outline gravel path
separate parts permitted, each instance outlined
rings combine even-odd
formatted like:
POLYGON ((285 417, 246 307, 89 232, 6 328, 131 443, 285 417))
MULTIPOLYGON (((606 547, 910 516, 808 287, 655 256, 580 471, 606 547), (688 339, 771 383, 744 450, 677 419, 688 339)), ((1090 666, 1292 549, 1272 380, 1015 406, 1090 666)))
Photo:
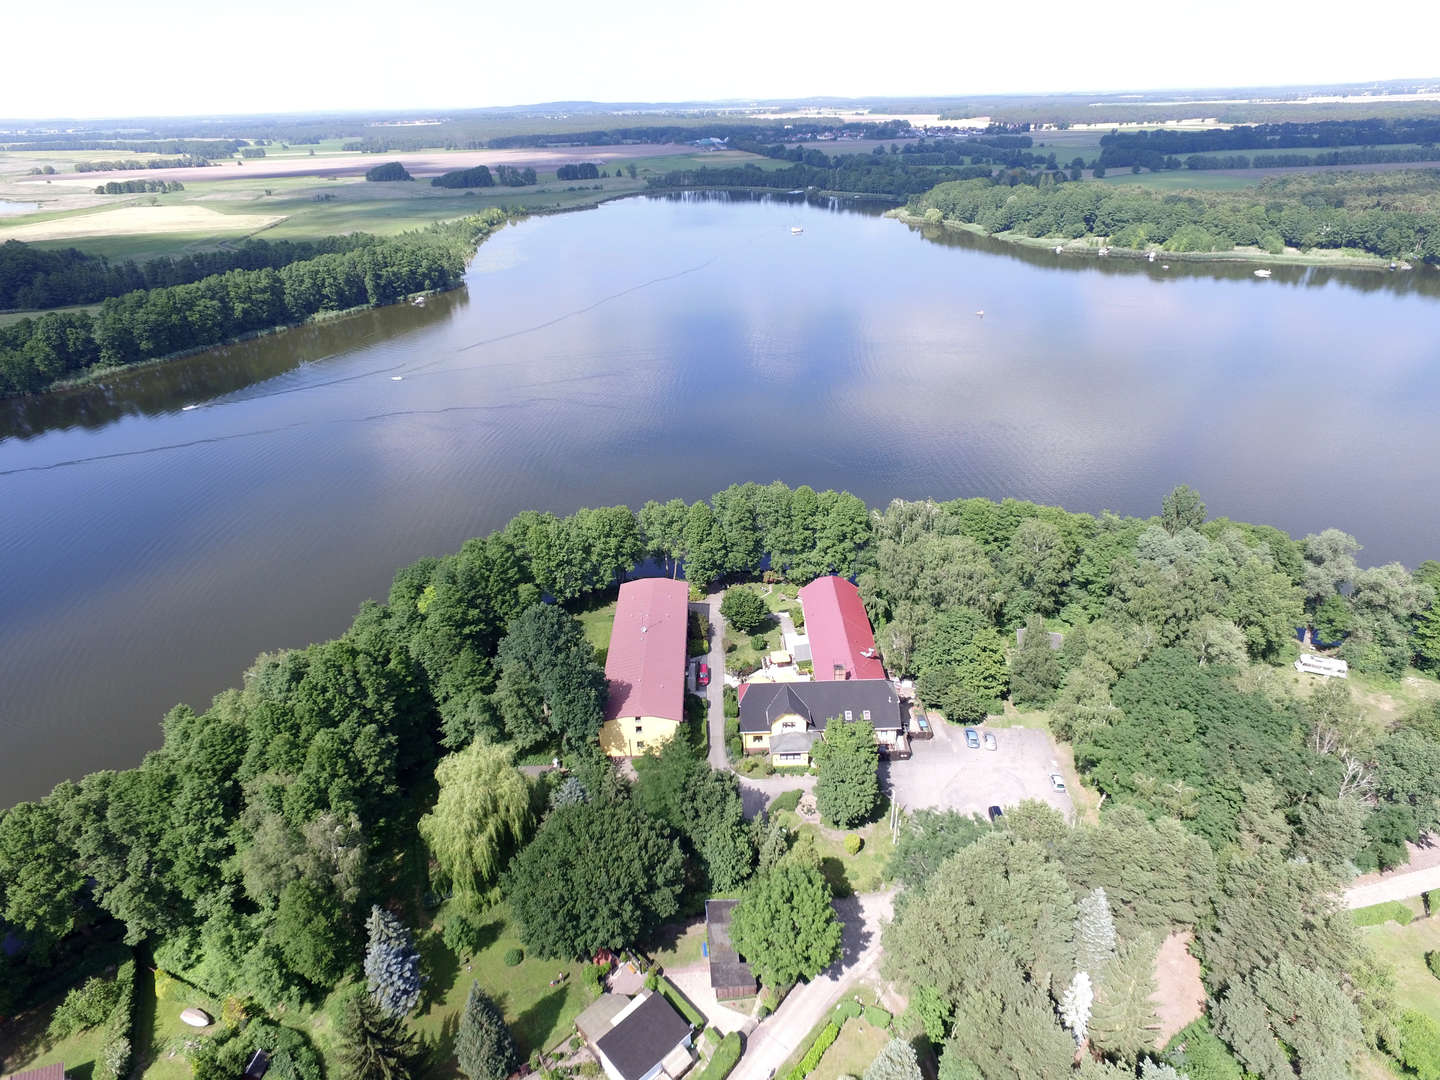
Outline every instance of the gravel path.
POLYGON ((711 678, 710 685, 706 688, 709 705, 709 763, 713 770, 729 771, 730 767, 725 745, 725 721, 723 707, 723 691, 725 671, 724 624, 719 608, 724 593, 710 593, 705 602, 690 604, 691 611, 698 611, 707 616, 711 629, 710 649, 707 659, 711 678))

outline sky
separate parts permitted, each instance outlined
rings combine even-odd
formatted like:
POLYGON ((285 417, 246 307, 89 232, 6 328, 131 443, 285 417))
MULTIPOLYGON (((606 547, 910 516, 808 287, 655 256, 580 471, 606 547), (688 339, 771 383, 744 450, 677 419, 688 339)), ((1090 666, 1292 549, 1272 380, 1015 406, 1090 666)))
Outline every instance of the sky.
POLYGON ((148 0, 136 6, 105 0, 69 0, 64 5, 22 4, 0 19, 0 34, 8 43, 0 76, 0 117, 32 117, 214 114, 349 109, 453 109, 564 100, 675 101, 815 96, 900 96, 1272 85, 1440 76, 1432 43, 1440 37, 1440 4, 1432 0, 1393 0, 1373 19, 1351 0, 1161 0, 1030 0, 1025 4, 922 0, 894 6, 838 0, 828 5, 737 0, 713 8, 680 0, 497 2, 469 0, 255 0, 243 4, 148 0))

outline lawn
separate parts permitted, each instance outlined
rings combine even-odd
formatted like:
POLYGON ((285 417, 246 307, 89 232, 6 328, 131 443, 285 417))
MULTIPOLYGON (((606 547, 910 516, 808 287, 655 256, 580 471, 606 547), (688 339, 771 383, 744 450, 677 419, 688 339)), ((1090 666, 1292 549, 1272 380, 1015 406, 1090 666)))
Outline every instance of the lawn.
POLYGON ((836 1080, 843 1075, 860 1077, 891 1038, 888 1030, 875 1027, 861 1017, 847 1021, 836 1040, 826 1052, 808 1080, 836 1080))
POLYGON ((795 811, 781 811, 778 816, 792 832, 813 837, 821 860, 821 869, 836 895, 841 896, 878 891, 884 887, 885 873, 894 846, 888 826, 888 806, 882 805, 880 820, 852 831, 859 834, 864 842, 861 851, 853 855, 846 852, 844 846, 845 831, 803 822, 795 811))
POLYGON ((576 618, 580 621, 585 637, 596 650, 599 662, 603 665, 611 638, 616 607, 616 601, 612 599, 607 602, 590 608, 576 614, 576 618))
POLYGON ((706 926, 704 918, 698 918, 688 923, 674 923, 661 927, 656 934, 656 944, 651 954, 653 961, 666 970, 680 968, 697 963, 702 959, 702 945, 706 938, 706 926))
POLYGON ((1188 190, 1236 190, 1255 186, 1261 178, 1225 173, 1186 169, 1153 173, 1134 174, 1126 170, 1107 174, 1097 182, 1107 184, 1133 184, 1155 190, 1168 192, 1188 190))
MULTIPOLYGON (((1375 927, 1362 928, 1359 932, 1377 956, 1393 970, 1395 978, 1395 996, 1399 1006, 1418 1010, 1440 1023, 1440 980, 1430 972, 1425 963, 1425 953, 1440 950, 1440 916, 1419 917, 1404 927, 1392 921, 1375 927)), ((1413 903, 1416 910, 1421 910, 1417 898, 1413 903)))
POLYGON ((482 914, 481 948, 472 956, 457 957, 440 940, 440 930, 454 909, 451 901, 442 908, 431 931, 421 938, 422 961, 429 979, 415 1026, 424 1038, 441 1042, 440 1058, 454 1065, 451 1049, 458 1021, 472 985, 477 983, 497 1003, 517 1040, 523 1058, 538 1048, 549 1048, 570 1035, 574 1019, 591 1001, 580 977, 584 964, 526 957, 517 966, 507 967, 503 962, 507 950, 523 947, 503 905, 482 914), (564 980, 555 987, 550 982, 563 974, 564 980))
MULTIPOLYGON (((783 647, 783 638, 778 620, 772 617, 766 626, 757 632, 764 637, 765 644, 763 650, 757 650, 751 643, 751 635, 740 633, 727 625, 725 633, 726 670, 737 671, 748 664, 751 669, 759 669, 763 655, 783 647)), ((792 602, 784 594, 794 595, 794 586, 777 586, 771 587, 754 584, 745 584, 731 587, 754 592, 762 596, 771 613, 790 609, 792 602)), ((798 601, 793 601, 793 606, 798 606, 798 601)))

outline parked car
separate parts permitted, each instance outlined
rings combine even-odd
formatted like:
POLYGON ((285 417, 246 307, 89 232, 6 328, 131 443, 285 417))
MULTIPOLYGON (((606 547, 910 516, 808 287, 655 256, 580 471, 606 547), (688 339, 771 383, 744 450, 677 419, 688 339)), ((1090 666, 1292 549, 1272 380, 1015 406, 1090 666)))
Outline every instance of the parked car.
POLYGON ((994 751, 998 749, 996 737, 992 732, 986 732, 983 737, 984 748, 990 751, 994 751))
POLYGON ((701 662, 698 667, 697 684, 702 687, 708 686, 710 679, 710 670, 707 662, 701 662))
POLYGON ((1067 789, 1063 777, 1057 773, 1053 773, 1048 776, 1053 790, 1057 792, 1065 792, 1067 789))
POLYGON ((967 747, 977 750, 980 746, 980 740, 979 733, 973 728, 965 728, 964 735, 967 747))
POLYGON ((1001 807, 997 805, 990 805, 987 812, 990 821, 993 823, 1004 814, 1001 807))

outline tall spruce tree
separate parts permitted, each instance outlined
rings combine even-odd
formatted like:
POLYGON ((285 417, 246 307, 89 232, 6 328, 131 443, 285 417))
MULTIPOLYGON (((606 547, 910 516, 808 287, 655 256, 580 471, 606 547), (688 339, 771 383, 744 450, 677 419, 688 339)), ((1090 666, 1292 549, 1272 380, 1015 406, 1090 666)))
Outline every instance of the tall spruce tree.
POLYGON ((385 1016, 400 1019, 412 1012, 418 1003, 424 980, 420 973, 419 958, 409 931, 396 916, 378 906, 373 906, 368 925, 369 937, 364 966, 370 996, 376 1006, 385 1016))
POLYGON ((495 1005, 481 990, 478 983, 472 985, 456 1036, 455 1049, 460 1071, 471 1080, 504 1080, 519 1064, 519 1053, 512 1035, 495 1005))

